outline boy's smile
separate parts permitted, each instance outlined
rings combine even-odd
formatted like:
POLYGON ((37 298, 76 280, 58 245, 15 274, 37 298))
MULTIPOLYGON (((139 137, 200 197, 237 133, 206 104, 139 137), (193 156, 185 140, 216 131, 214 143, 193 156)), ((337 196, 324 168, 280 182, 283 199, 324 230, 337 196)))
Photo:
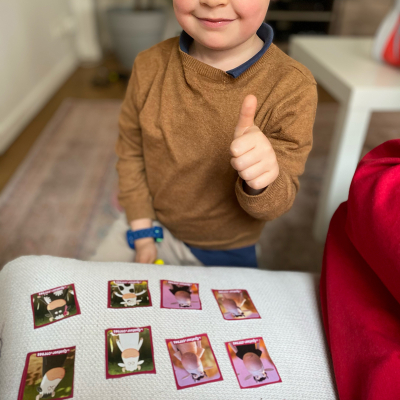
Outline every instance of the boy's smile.
POLYGON ((204 26, 212 28, 217 28, 228 25, 229 24, 235 20, 221 19, 206 19, 198 18, 198 19, 204 26))
POLYGON ((225 71, 235 68, 245 62, 260 51, 264 43, 255 33, 264 21, 270 0, 174 0, 174 9, 177 20, 186 33, 194 39, 189 50, 189 54, 198 60, 225 71))

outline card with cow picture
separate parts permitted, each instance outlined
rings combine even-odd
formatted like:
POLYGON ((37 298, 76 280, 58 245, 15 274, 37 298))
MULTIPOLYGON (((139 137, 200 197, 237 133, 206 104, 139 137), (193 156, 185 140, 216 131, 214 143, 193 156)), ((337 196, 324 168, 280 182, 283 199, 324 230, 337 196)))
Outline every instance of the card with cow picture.
POLYGON ((73 397, 74 383, 75 347, 68 347, 59 349, 34 352, 28 354, 26 360, 19 391, 18 400, 37 400, 50 398, 54 400, 61 399, 68 399, 73 397))
POLYGON ((145 374, 156 374, 152 337, 150 325, 144 327, 122 328, 110 328, 105 331, 106 347, 106 379, 120 378, 128 375, 145 374))
POLYGON ((250 297, 247 290, 237 289, 232 289, 230 290, 212 290, 212 291, 221 311, 222 315, 225 320, 261 319, 261 318, 250 297))
POLYGON ((178 390, 200 385, 219 381, 223 380, 221 372, 213 351, 207 334, 199 334, 199 335, 178 339, 166 339, 168 349, 174 374, 176 385, 178 390))
POLYGON ((50 324, 80 314, 80 309, 74 285, 73 283, 68 285, 62 286, 33 294, 31 296, 31 300, 34 323, 34 329, 36 329, 50 324))
POLYGON ((199 294, 199 283, 188 283, 178 282, 166 280, 161 280, 161 308, 176 309, 201 310, 202 308, 200 299, 199 294))
POLYGON ((147 307, 152 306, 151 298, 147 280, 114 280, 108 282, 108 308, 115 308, 124 309, 140 307, 147 307))
POLYGON ((239 340, 225 343, 231 363, 237 377, 239 385, 241 389, 253 388, 265 385, 281 382, 281 379, 277 370, 269 354, 262 337, 239 340))

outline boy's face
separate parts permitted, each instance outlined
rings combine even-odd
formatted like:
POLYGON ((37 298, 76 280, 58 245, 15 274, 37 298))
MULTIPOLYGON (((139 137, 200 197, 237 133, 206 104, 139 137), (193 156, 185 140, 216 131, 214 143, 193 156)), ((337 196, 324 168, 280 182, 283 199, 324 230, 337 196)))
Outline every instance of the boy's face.
POLYGON ((182 28, 196 41, 208 48, 215 50, 227 50, 237 46, 243 43, 253 36, 264 21, 269 6, 270 0, 173 0, 175 13, 177 19, 182 28), (202 23, 199 19, 227 19, 233 21, 223 26, 213 27, 209 27, 202 23))

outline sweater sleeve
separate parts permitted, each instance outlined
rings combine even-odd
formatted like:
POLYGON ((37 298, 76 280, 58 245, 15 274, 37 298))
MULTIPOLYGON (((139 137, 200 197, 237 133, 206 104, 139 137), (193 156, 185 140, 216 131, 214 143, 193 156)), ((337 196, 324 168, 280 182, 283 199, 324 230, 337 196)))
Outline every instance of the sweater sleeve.
POLYGON ((118 198, 121 205, 126 210, 127 220, 130 222, 136 219, 145 218, 156 219, 155 213, 152 204, 152 199, 147 182, 143 153, 142 140, 142 134, 139 119, 138 94, 139 90, 136 66, 136 61, 133 66, 132 73, 128 86, 125 98, 123 102, 119 120, 119 135, 116 146, 116 152, 118 157, 117 168, 119 179, 119 193, 118 198))
POLYGON ((304 171, 305 163, 312 146, 312 134, 318 100, 316 84, 308 82, 306 86, 300 85, 293 90, 291 94, 279 103, 272 112, 270 120, 264 131, 275 151, 279 167, 279 174, 276 180, 258 195, 247 195, 243 189, 243 180, 238 176, 235 188, 237 198, 242 208, 253 217, 260 220, 269 221, 277 218, 286 212, 291 208, 299 188, 299 177, 304 171))

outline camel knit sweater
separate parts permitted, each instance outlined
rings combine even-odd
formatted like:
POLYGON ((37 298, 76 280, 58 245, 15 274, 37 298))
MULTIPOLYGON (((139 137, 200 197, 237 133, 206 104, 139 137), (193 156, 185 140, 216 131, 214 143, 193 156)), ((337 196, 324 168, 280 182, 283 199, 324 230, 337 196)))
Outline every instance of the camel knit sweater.
POLYGON ((117 165, 119 176, 119 202, 125 209, 128 221, 141 218, 148 218, 160 221, 177 238, 194 247, 212 250, 228 250, 252 245, 257 242, 265 223, 280 216, 291 208, 299 187, 298 177, 303 173, 306 160, 312 145, 312 132, 317 104, 316 82, 308 69, 271 44, 262 57, 236 78, 223 71, 200 61, 181 50, 178 37, 174 37, 143 51, 136 57, 119 121, 119 136, 116 148, 119 159, 117 165), (258 101, 255 124, 269 139, 275 151, 280 169, 279 177, 259 195, 252 196, 244 193, 242 180, 230 164, 230 147, 242 102, 247 94, 255 95, 258 101))

